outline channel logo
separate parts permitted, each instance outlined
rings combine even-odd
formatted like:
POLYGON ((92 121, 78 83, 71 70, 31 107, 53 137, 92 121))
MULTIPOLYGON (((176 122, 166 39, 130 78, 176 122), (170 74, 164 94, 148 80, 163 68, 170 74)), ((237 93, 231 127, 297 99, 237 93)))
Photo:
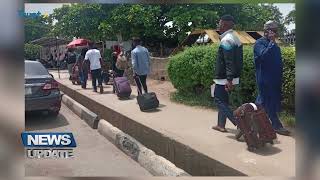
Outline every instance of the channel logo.
POLYGON ((55 133, 33 132, 23 132, 21 135, 22 140, 23 144, 26 149, 26 156, 29 158, 67 158, 74 157, 73 152, 73 148, 77 147, 76 146, 76 143, 74 137, 72 133, 63 133, 59 132, 55 133))

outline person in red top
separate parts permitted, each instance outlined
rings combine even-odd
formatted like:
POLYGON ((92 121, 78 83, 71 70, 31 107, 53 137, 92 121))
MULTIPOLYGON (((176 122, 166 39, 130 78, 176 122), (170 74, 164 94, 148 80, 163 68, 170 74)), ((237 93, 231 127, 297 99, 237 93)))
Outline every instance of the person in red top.
POLYGON ((124 73, 124 70, 121 70, 116 67, 116 63, 119 55, 120 55, 122 51, 120 46, 119 45, 115 45, 113 46, 112 61, 112 70, 114 71, 115 75, 115 77, 122 77, 124 73))

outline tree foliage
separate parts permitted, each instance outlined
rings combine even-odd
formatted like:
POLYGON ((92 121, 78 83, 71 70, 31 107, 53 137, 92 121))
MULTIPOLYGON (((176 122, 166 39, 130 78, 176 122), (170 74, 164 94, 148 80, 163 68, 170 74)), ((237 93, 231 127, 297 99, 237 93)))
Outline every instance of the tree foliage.
MULTIPOLYGON (((52 31, 55 36, 76 37, 88 38, 94 40, 116 40, 118 36, 125 40, 135 36, 142 36, 146 41, 159 42, 181 42, 187 35, 187 33, 195 29, 204 28, 217 28, 219 17, 225 14, 230 14, 235 17, 237 24, 235 28, 239 30, 251 30, 255 31, 263 29, 263 24, 269 20, 274 20, 282 24, 283 20, 282 15, 277 7, 272 5, 244 4, 194 4, 172 5, 141 5, 137 4, 133 5, 89 4, 72 4, 54 10, 54 12, 51 16, 51 21, 57 21, 52 31)), ((284 26, 281 24, 281 31, 284 31, 284 26)))
POLYGON ((65 5, 61 8, 55 9, 53 14, 51 15, 52 21, 56 20, 58 22, 54 26, 52 33, 55 36, 71 38, 75 37, 82 38, 87 38, 93 40, 97 40, 95 41, 101 40, 101 33, 98 32, 98 28, 102 20, 106 18, 106 12, 103 10, 101 5, 97 4, 72 4, 71 6, 65 5))
POLYGON ((27 43, 25 43, 24 48, 24 55, 25 59, 30 60, 40 59, 40 52, 41 46, 27 43))
POLYGON ((47 35, 50 31, 50 27, 51 28, 49 21, 48 23, 48 18, 47 18, 43 16, 35 16, 37 17, 31 16, 26 16, 24 20, 25 26, 24 25, 25 31, 25 43, 29 42, 36 39, 40 38, 47 35))
POLYGON ((290 11, 289 13, 285 18, 284 23, 287 25, 291 25, 289 24, 295 23, 296 19, 296 11, 294 10, 290 11))

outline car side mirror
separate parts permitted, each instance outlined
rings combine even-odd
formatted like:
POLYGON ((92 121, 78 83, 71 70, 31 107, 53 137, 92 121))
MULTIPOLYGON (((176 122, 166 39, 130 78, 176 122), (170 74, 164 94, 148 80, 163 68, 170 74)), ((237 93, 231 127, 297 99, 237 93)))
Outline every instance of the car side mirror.
POLYGON ((54 78, 53 74, 49 73, 52 78, 54 78))

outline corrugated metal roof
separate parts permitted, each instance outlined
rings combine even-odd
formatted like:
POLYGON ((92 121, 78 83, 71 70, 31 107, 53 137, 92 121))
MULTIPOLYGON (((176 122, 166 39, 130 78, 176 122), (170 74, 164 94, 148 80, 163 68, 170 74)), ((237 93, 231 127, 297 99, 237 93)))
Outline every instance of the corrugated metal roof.
POLYGON ((57 46, 67 44, 72 41, 70 40, 64 39, 52 37, 45 37, 41 38, 31 41, 32 44, 36 44, 44 47, 49 47, 59 45, 57 46))
MULTIPOLYGON (((220 36, 217 30, 213 29, 199 29, 192 31, 185 39, 172 53, 173 54, 174 54, 179 51, 185 46, 190 46, 195 43, 200 36, 201 35, 205 35, 206 33, 211 41, 209 42, 212 43, 219 43, 220 41, 220 36)), ((240 40, 242 44, 253 44, 255 43, 257 39, 261 38, 264 34, 264 32, 262 31, 233 31, 236 33, 240 40)), ((276 42, 279 44, 283 43, 280 41, 282 40, 277 39, 276 42)))
POLYGON ((220 35, 216 32, 218 31, 212 30, 205 30, 205 32, 209 37, 213 43, 217 43, 220 42, 220 35))

